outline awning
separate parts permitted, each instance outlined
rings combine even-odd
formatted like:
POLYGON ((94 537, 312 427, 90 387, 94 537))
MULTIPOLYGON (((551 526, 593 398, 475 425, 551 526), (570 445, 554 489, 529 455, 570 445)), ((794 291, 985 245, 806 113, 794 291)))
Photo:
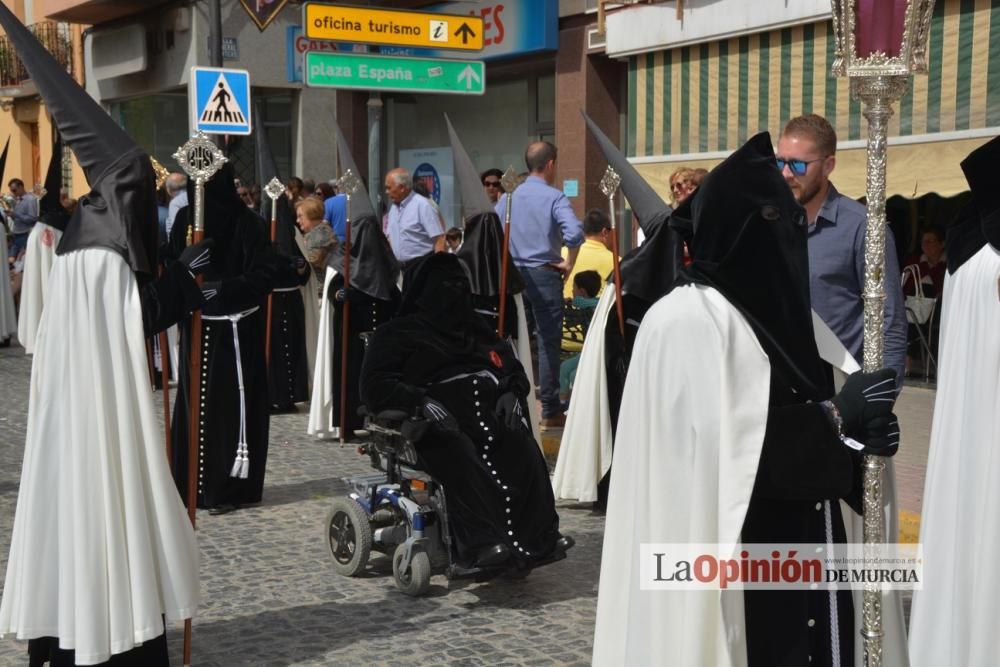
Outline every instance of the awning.
MULTIPOLYGON (((978 137, 896 145, 889 145, 887 161, 887 196, 899 195, 909 198, 916 198, 932 192, 948 198, 969 189, 959 164, 970 152, 988 141, 990 137, 978 137)), ((855 199, 865 197, 867 158, 864 146, 838 150, 836 167, 830 178, 840 192, 855 199)), ((668 181, 671 173, 681 167, 712 169, 724 158, 721 156, 709 159, 681 159, 666 161, 636 163, 635 167, 665 201, 670 201, 668 181)))

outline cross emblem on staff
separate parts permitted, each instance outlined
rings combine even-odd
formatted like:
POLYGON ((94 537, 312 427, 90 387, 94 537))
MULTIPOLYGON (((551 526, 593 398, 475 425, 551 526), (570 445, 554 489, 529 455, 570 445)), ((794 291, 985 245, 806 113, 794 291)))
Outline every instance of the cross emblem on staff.
POLYGON ((285 187, 283 183, 276 177, 273 177, 267 184, 264 189, 265 194, 272 200, 272 206, 284 191, 285 187))
POLYGON ((348 198, 358 190, 361 185, 360 179, 357 176, 351 169, 347 169, 338 181, 338 187, 348 198))
POLYGON ((602 193, 610 199, 612 199, 620 186, 621 178, 611 166, 608 166, 599 184, 602 193))
POLYGON ((204 228, 204 213, 203 200, 204 184, 228 161, 220 149, 212 142, 204 132, 198 131, 172 155, 182 169, 195 183, 195 209, 194 232, 202 232, 204 228))

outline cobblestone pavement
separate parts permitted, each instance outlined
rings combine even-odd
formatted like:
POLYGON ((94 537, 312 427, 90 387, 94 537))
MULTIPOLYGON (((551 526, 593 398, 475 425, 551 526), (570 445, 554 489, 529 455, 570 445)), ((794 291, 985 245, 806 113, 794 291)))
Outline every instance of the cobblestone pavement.
MULTIPOLYGON (((368 471, 367 461, 352 448, 306 436, 307 415, 303 406, 299 413, 272 417, 266 485, 263 504, 220 517, 198 512, 202 602, 194 627, 193 663, 197 665, 332 665, 391 664, 521 665, 590 664, 603 518, 591 513, 589 506, 559 505, 562 531, 578 541, 566 560, 536 570, 524 581, 451 584, 442 576, 433 576, 431 591, 422 599, 408 598, 395 589, 388 564, 366 577, 350 579, 335 574, 325 542, 324 518, 332 498, 345 493, 341 477, 368 471)), ((0 350, 0 571, 5 571, 23 455, 30 361, 19 346, 0 350)), ((26 664, 24 643, 0 639, 0 665, 26 664)), ((173 625, 168 633, 173 665, 181 665, 181 629, 173 625)))

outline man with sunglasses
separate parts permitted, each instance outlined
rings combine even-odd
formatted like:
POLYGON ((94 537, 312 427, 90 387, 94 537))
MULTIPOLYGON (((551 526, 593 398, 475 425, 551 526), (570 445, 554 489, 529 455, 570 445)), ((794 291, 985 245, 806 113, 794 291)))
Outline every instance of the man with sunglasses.
POLYGON ((495 205, 502 193, 501 180, 503 173, 500 169, 492 168, 485 171, 481 174, 481 181, 484 189, 491 203, 495 205))
MULTIPOLYGON (((836 165, 836 132, 826 119, 816 114, 807 114, 792 119, 785 125, 778 142, 776 154, 777 165, 800 205, 805 208, 809 223, 808 246, 812 306, 860 364, 862 358, 863 328, 864 240, 866 225, 866 209, 862 204, 838 192, 829 178, 836 165)), ((884 366, 897 371, 897 388, 902 386, 906 349, 906 320, 896 249, 891 230, 887 229, 885 275, 884 366)))

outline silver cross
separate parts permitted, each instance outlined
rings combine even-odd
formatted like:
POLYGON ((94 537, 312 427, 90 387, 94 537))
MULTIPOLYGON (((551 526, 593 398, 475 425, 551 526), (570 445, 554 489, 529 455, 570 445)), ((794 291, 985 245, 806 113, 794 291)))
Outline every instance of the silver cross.
POLYGON ((517 178, 517 174, 512 166, 509 166, 507 170, 504 173, 501 179, 501 186, 506 193, 511 193, 518 187, 517 178))
POLYGON ((347 169, 338 181, 338 189, 349 197, 355 193, 361 186, 361 181, 351 169, 347 169))
POLYGON ((620 185, 621 179, 615 170, 609 165, 606 170, 599 184, 602 193, 610 199, 613 198, 620 185))
POLYGON ((265 194, 274 202, 285 192, 285 186, 277 177, 273 177, 267 184, 264 189, 265 194))

